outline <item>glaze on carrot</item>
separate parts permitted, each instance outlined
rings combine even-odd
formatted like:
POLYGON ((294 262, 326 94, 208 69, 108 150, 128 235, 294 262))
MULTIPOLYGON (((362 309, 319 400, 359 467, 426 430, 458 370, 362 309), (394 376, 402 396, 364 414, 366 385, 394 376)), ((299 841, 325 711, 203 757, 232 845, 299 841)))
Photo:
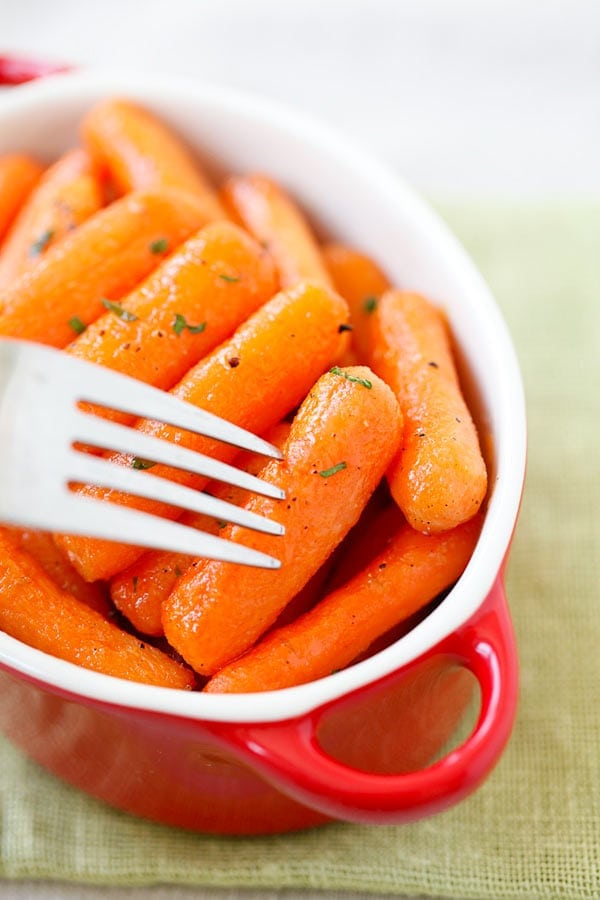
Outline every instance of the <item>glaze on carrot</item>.
POLYGON ((193 675, 184 667, 160 651, 119 628, 99 613, 55 585, 37 562, 14 543, 6 530, 0 528, 0 628, 9 635, 51 655, 99 672, 132 681, 179 689, 191 689, 195 682, 193 675))
MULTIPOLYGON (((340 324, 347 320, 347 306, 339 296, 320 286, 304 283, 291 290, 282 292, 265 304, 240 326, 234 335, 192 369, 172 391, 174 395, 259 434, 283 418, 300 403, 316 379, 337 358, 341 341, 340 324)), ((89 581, 109 578, 133 563, 143 552, 142 548, 78 536, 60 536, 56 540, 82 576, 89 581)), ((231 446, 158 423, 143 421, 136 426, 146 433, 177 442, 183 446, 225 461, 231 461, 235 452, 231 446)), ((172 518, 178 517, 181 512, 172 507, 91 486, 82 489, 84 495, 109 500, 172 518)), ((149 472, 201 489, 207 481, 183 471, 156 464, 149 472)), ((110 458, 124 465, 131 465, 133 458, 117 453, 110 458)))
POLYGON ((125 99, 114 98, 100 102, 92 108, 83 120, 82 132, 85 143, 99 166, 109 172, 119 193, 166 187, 179 189, 193 195, 202 206, 207 221, 226 218, 226 214, 207 178, 190 152, 176 134, 149 111, 125 99))
POLYGON ((118 301, 156 267, 162 257, 151 249, 157 240, 166 240, 169 246, 175 247, 206 223, 203 211, 194 199, 179 192, 165 191, 131 194, 99 211, 51 250, 31 269, 18 278, 0 294, 0 335, 31 340, 61 348, 71 342, 75 335, 73 322, 84 327, 106 311, 105 300, 118 301))
MULTIPOLYGON (((254 311, 273 296, 276 290, 276 276, 272 262, 264 250, 240 228, 228 222, 210 224, 190 238, 161 263, 142 284, 120 301, 119 307, 125 314, 106 311, 66 348, 71 354, 132 376, 141 381, 166 390, 172 388, 193 365, 224 340, 254 311)), ((104 417, 123 422, 133 418, 109 409, 95 410, 104 417)), ((169 252, 169 246, 160 245, 160 259, 169 252)))
POLYGON ((222 531, 224 537, 277 556, 283 565, 276 572, 257 569, 247 570, 227 562, 199 561, 190 568, 163 606, 163 626, 168 641, 199 674, 210 675, 247 650, 274 622, 280 613, 320 567, 357 520, 398 447, 402 430, 400 410, 391 389, 365 367, 354 367, 341 374, 325 373, 311 390, 295 418, 280 461, 269 461, 259 476, 278 485, 287 493, 285 502, 253 495, 244 506, 285 525, 284 538, 255 534, 232 524, 222 531))
POLYGON ((392 388, 397 395, 405 420, 404 443, 388 474, 390 491, 412 527, 425 533, 434 533, 450 529, 474 516, 480 508, 487 492, 487 474, 475 426, 462 394, 444 318, 436 307, 423 297, 407 292, 389 291, 381 299, 373 313, 368 335, 369 343, 367 355, 371 366, 392 388))
POLYGON ((220 192, 223 203, 234 219, 241 222, 257 240, 261 241, 272 256, 278 269, 282 288, 288 288, 302 280, 315 281, 333 289, 333 283, 323 261, 319 247, 303 214, 297 205, 276 182, 262 175, 253 175, 242 177, 231 177, 220 192))
POLYGON ((203 689, 210 693, 239 693, 272 690, 298 685, 324 677, 350 664, 379 637, 423 607, 459 578, 473 552, 481 526, 480 516, 444 534, 425 536, 404 523, 391 532, 385 549, 351 580, 319 602, 313 609, 294 622, 269 634, 245 655, 221 669, 203 689))
POLYGON ((0 156, 0 241, 2 241, 20 209, 42 174, 42 166, 35 160, 27 155, 15 153, 0 156))
MULTIPOLYGON (((194 561, 194 557, 181 553, 151 550, 146 552, 128 568, 114 576, 110 583, 110 594, 115 605, 141 633, 156 636, 163 635, 161 616, 162 605, 180 578, 194 561)), ((219 534, 225 523, 207 515, 186 512, 181 519, 182 524, 210 534, 219 534)), ((247 491, 227 484, 212 482, 205 489, 207 493, 231 503, 242 504, 248 496, 247 491)), ((236 466, 252 474, 257 474, 264 464, 264 457, 257 454, 239 453, 234 461, 236 466)), ((266 431, 264 439, 281 448, 289 432, 289 423, 283 422, 266 431)))
POLYGON ((100 184, 94 174, 89 156, 84 150, 77 148, 66 153, 55 163, 47 169, 21 208, 2 246, 0 254, 0 289, 4 288, 15 278, 31 267, 54 245, 101 208, 103 201, 100 184))

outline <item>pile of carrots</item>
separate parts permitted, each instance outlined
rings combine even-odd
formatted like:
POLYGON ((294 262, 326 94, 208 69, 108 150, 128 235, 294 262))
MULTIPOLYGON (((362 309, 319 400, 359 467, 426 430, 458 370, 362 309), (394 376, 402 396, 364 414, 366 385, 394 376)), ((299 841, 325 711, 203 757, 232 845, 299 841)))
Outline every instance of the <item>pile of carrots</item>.
MULTIPOLYGON (((210 492, 284 524, 285 537, 266 535, 199 515, 184 514, 185 523, 280 558, 280 570, 256 569, 83 537, 0 527, 0 629, 40 650, 105 674, 160 686, 216 692, 262 691, 306 683, 352 664, 425 612, 461 575, 474 549, 481 526, 488 479, 476 429, 462 394, 444 313, 426 297, 392 287, 374 260, 347 246, 319 243, 301 209, 279 184, 261 174, 234 175, 218 191, 176 134, 148 111, 124 99, 110 98, 92 108, 81 123, 81 142, 48 167, 19 153, 0 157, 0 336, 36 341, 134 376, 253 431, 281 447, 283 459, 269 461, 151 420, 130 421, 107 409, 88 410, 245 468, 285 489, 286 500, 273 500, 122 454, 106 453, 116 464, 147 468, 148 473, 210 492)), ((181 509, 86 484, 75 488, 88 495, 176 519, 181 509)))

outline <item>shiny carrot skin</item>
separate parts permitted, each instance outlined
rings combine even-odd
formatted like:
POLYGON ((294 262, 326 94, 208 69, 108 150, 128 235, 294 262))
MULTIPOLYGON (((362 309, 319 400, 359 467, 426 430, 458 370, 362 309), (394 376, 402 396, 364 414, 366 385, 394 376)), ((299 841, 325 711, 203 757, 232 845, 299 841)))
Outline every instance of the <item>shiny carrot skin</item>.
POLYGON ((386 277, 374 260, 352 248, 339 244, 327 244, 322 249, 323 257, 336 289, 347 302, 350 310, 350 324, 352 328, 350 350, 355 352, 359 364, 367 364, 368 331, 372 314, 381 296, 390 286, 386 277))
POLYGON ((473 552, 481 526, 480 516, 444 534, 425 536, 404 523, 392 532, 384 549, 351 580, 323 599, 310 611, 294 622, 269 634, 245 655, 221 669, 203 688, 209 693, 266 691, 298 685, 324 677, 348 665, 358 657, 379 637, 423 607, 459 578, 473 552))
POLYGON ((105 616, 109 614, 111 608, 105 591, 96 583, 86 583, 65 558, 56 545, 51 534, 43 531, 12 528, 7 529, 11 540, 18 547, 35 559, 50 578, 61 589, 71 594, 80 601, 105 616))
MULTIPOLYGON (((107 310, 68 346, 68 353, 118 371, 165 390, 172 388, 193 365, 224 340, 252 313, 275 294, 277 282, 274 267, 268 255, 246 232, 231 223, 219 222, 207 226, 184 242, 148 276, 142 284, 120 301, 119 308, 126 311, 126 316, 107 310)), ((105 417, 120 421, 131 421, 131 417, 105 409, 98 412, 105 417)), ((160 245, 163 258, 169 248, 160 245)))
POLYGON ((241 222, 257 240, 261 241, 272 256, 278 269, 282 288, 288 288, 302 280, 317 281, 332 289, 333 282, 323 261, 319 247, 301 210, 276 182, 262 175, 241 176, 228 179, 221 192, 221 197, 224 205, 234 219, 241 222))
POLYGON ((42 174, 42 166, 35 160, 23 154, 14 153, 0 156, 0 242, 4 238, 15 217, 42 174))
POLYGON ((280 461, 269 461, 260 476, 281 486, 286 493, 285 502, 253 495, 244 506, 285 525, 285 536, 281 538, 253 533, 232 524, 223 530, 223 536, 275 555, 281 560, 281 568, 275 572, 258 569, 249 570, 221 561, 200 561, 189 569, 163 606, 163 626, 168 641, 199 674, 210 675, 247 650, 273 624, 281 612, 321 566, 357 520, 400 443, 402 425, 398 405, 389 387, 364 367, 354 367, 341 374, 325 373, 311 390, 295 418, 280 461))
POLYGON ((133 681, 173 688, 191 689, 196 681, 190 672, 165 654, 122 630, 99 613, 55 585, 37 562, 14 543, 4 528, 0 530, 0 628, 11 636, 49 654, 98 672, 133 681))
POLYGON ((101 208, 103 201, 100 185, 92 170, 91 160, 84 150, 77 148, 68 152, 46 170, 22 207, 7 236, 0 252, 0 289, 4 288, 15 278, 31 267, 54 245, 101 208))
MULTIPOLYGON (((111 597, 115 605, 141 633, 156 636, 163 635, 161 615, 162 605, 174 588, 178 580, 187 570, 194 561, 194 557, 183 553, 150 550, 146 552, 128 568, 114 576, 110 583, 111 597)), ((225 524, 210 516, 187 512, 181 519, 182 524, 210 534, 219 534, 225 524)), ((221 483, 214 482, 206 486, 206 492, 223 500, 241 505, 249 495, 245 490, 221 483)), ((264 457, 257 454, 239 453, 235 460, 235 466, 256 475, 264 464, 264 457)), ((280 448, 289 434, 289 423, 284 422, 267 431, 263 437, 280 448)))
MULTIPOLYGON (((347 318, 347 306, 339 296, 319 286, 304 283, 289 291, 282 292, 262 306, 239 328, 233 336, 193 368, 172 391, 173 395, 259 434, 286 416, 304 397, 316 379, 338 356, 341 337, 339 327, 347 318)), ((85 580, 108 579, 132 564, 143 552, 142 548, 76 536, 61 536, 56 539, 85 580)), ((230 446, 155 422, 141 421, 136 428, 221 460, 232 461, 235 451, 230 446)), ((166 505, 92 487, 84 487, 83 495, 110 500, 171 518, 179 517, 180 511, 166 505)), ((149 475, 160 475, 202 490, 206 480, 182 471, 158 465, 149 470, 149 475)), ((110 458, 125 465, 132 465, 131 457, 118 454, 110 458)))
POLYGON ((166 187, 179 189, 191 194, 202 204, 207 221, 226 218, 225 212, 207 178, 190 152, 175 133, 149 111, 127 100, 112 98, 99 103, 90 110, 82 123, 82 132, 85 143, 99 166, 109 172, 119 193, 166 187))
POLYGON ((397 396, 405 418, 405 428, 403 445, 388 474, 391 493, 411 525, 423 533, 434 533, 450 529, 474 516, 480 508, 487 492, 487 474, 475 425, 463 397, 453 357, 447 328, 441 312, 422 296, 406 292, 389 291, 382 298, 373 312, 369 330, 368 358, 371 366, 392 388, 397 396))
POLYGON ((157 240, 166 240, 170 246, 176 246, 206 223, 203 211, 194 199, 179 192, 163 191, 131 194, 99 211, 51 250, 31 269, 18 278, 0 294, 0 336, 16 337, 63 348, 77 335, 73 325, 86 326, 107 310, 103 300, 118 301, 158 265, 161 257, 152 249, 157 240))

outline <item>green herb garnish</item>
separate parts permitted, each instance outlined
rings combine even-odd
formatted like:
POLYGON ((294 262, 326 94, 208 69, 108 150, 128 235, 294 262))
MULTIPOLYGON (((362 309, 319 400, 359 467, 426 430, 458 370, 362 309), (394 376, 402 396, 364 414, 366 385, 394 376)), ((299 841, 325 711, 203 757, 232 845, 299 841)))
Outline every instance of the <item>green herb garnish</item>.
POLYGON ((378 304, 378 299, 373 296, 369 296, 364 299, 363 304, 363 308, 365 312, 369 314, 373 312, 377 308, 378 304))
POLYGON ((172 328, 179 337, 183 331, 187 329, 192 334, 197 334, 201 333, 205 330, 207 323, 203 322, 198 325, 189 325, 184 316, 176 312, 175 318, 172 324, 172 328))
POLYGON ((139 457, 134 457, 131 464, 132 468, 139 470, 146 470, 151 468, 155 466, 156 462, 152 461, 139 457))
POLYGON ((74 332, 78 335, 82 334, 87 328, 86 324, 77 316, 73 316, 68 323, 74 332))
POLYGON ((347 463, 343 461, 327 469, 323 470, 319 472, 319 475, 324 478, 329 478, 329 477, 346 468, 347 468, 347 463))
POLYGON ((29 256, 36 257, 42 254, 54 236, 54 230, 47 230, 41 234, 37 240, 33 242, 29 249, 29 256))
POLYGON ((175 566, 174 573, 177 578, 178 578, 182 575, 182 571, 180 567, 179 566, 175 566))
POLYGON ((149 248, 152 254, 162 254, 166 252, 169 248, 169 244, 167 239, 163 237, 155 240, 150 243, 149 248))
POLYGON ((135 321, 139 318, 135 314, 123 308, 122 306, 107 299, 102 299, 102 305, 122 320, 127 321, 135 321))
POLYGON ((134 594, 137 593, 138 580, 138 576, 133 576, 132 580, 133 586, 133 590, 134 594))
POLYGON ((227 282, 232 283, 239 282, 241 278, 234 276, 230 276, 226 274, 220 274, 219 277, 223 280, 227 282))
POLYGON ((360 384, 361 385, 368 389, 372 389, 372 382, 367 379, 359 378, 361 377, 354 376, 346 372, 342 369, 336 366, 335 366, 330 369, 331 374, 339 375, 347 379, 348 381, 360 384))

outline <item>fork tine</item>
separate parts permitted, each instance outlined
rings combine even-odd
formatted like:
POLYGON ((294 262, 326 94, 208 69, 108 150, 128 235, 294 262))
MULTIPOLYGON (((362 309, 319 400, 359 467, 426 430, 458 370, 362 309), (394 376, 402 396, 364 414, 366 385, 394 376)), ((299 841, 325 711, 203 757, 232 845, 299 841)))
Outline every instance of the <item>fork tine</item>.
POLYGON ((277 570, 281 565, 279 560, 262 552, 148 513, 67 492, 67 496, 54 521, 62 533, 82 534, 98 538, 143 546, 150 549, 167 550, 188 554, 195 557, 220 560, 251 566, 277 570))
POLYGON ((285 494, 281 489, 242 470, 209 457, 139 431, 86 413, 76 412, 73 423, 73 440, 105 449, 117 450, 138 457, 189 471, 212 479, 221 481, 277 499, 283 499, 285 494))
POLYGON ((94 456, 76 451, 68 451, 66 458, 66 481, 89 483, 158 501, 234 523, 269 534, 280 535, 284 533, 283 527, 280 523, 193 489, 188 488, 166 479, 138 470, 131 469, 94 456))
MULTIPOLYGON (((174 395, 150 386, 120 373, 85 362, 82 367, 82 377, 77 387, 79 401, 94 403, 137 416, 165 422, 173 426, 202 434, 250 451, 256 452, 275 458, 283 458, 280 450, 261 438, 230 422, 181 400, 174 395), (92 365, 95 372, 88 369, 92 365)), ((82 363, 81 359, 72 362, 82 363)))

